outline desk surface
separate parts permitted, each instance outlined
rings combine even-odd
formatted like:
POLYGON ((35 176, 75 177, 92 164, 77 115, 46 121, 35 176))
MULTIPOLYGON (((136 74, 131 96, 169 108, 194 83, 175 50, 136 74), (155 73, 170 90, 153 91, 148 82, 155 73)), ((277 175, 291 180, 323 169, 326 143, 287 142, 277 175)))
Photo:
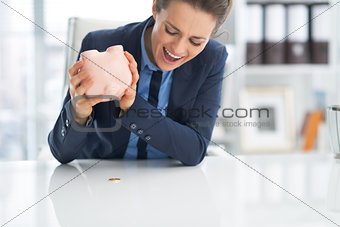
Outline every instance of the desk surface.
POLYGON ((6 226, 107 226, 149 226, 163 226, 208 227, 226 226, 241 227, 250 226, 255 227, 306 226, 311 227, 340 226, 340 162, 329 155, 304 155, 273 155, 225 157, 209 156, 197 167, 185 167, 172 160, 115 161, 81 160, 73 162, 69 165, 60 165, 55 161, 46 161, 0 162, 0 226, 6 226), (110 178, 120 178, 120 182, 109 181, 110 178), (275 181, 280 187, 270 182, 275 181), (287 191, 297 197, 290 195, 287 191))

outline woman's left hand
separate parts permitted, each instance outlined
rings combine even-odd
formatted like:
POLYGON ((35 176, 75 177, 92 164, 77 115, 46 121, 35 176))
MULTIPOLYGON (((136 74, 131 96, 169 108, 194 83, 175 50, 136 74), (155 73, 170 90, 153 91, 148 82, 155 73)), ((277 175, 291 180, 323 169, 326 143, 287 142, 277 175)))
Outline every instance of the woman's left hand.
POLYGON ((132 82, 130 86, 125 91, 120 101, 120 108, 125 112, 131 107, 135 100, 136 92, 136 86, 138 79, 139 81, 139 76, 137 68, 137 63, 132 55, 126 51, 124 51, 124 55, 125 55, 129 62, 129 68, 132 74, 132 82))

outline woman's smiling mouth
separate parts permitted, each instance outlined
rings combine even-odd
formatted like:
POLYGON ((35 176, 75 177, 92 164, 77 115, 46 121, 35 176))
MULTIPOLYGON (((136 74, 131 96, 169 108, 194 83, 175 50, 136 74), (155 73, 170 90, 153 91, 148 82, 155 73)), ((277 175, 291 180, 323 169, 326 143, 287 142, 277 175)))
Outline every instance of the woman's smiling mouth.
POLYGON ((181 59, 184 57, 177 56, 173 54, 168 50, 164 47, 163 48, 163 52, 162 50, 163 54, 162 52, 163 59, 165 62, 172 65, 176 63, 181 59))

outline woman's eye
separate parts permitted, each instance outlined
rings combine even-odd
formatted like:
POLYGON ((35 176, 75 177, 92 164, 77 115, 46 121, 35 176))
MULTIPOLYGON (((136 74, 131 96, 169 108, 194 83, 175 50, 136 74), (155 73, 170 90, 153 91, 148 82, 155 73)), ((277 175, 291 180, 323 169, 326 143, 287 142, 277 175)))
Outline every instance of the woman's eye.
POLYGON ((165 31, 169 34, 171 35, 175 35, 176 33, 177 32, 173 32, 169 31, 167 27, 165 27, 165 31))
POLYGON ((193 44, 192 45, 196 46, 200 46, 201 44, 202 43, 197 43, 191 40, 189 41, 193 44))

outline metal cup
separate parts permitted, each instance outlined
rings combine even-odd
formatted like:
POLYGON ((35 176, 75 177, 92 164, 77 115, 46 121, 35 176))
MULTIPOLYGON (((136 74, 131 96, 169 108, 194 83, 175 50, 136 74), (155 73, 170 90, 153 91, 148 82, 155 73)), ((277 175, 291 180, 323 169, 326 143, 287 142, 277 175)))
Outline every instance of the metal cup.
POLYGON ((332 150, 334 153, 336 158, 340 158, 340 105, 332 105, 334 106, 329 106, 327 109, 327 125, 328 123, 329 136, 332 150))

